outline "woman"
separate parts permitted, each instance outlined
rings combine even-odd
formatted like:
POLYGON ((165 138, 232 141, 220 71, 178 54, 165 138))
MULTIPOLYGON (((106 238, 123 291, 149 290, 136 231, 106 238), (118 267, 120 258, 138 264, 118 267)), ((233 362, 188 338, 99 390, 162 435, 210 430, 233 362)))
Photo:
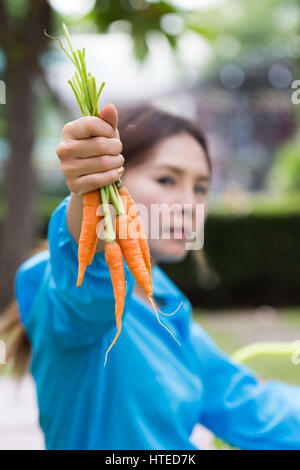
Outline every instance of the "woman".
MULTIPOLYGON (((190 205, 190 219, 194 221, 196 204, 205 204, 211 175, 211 166, 204 137, 198 128, 188 121, 147 106, 139 106, 122 115, 118 126, 118 114, 114 105, 107 105, 97 118, 81 118, 66 125, 57 152, 71 195, 62 202, 52 215, 48 233, 49 249, 31 258, 20 267, 16 280, 16 294, 22 323, 30 340, 32 351, 30 368, 36 383, 41 428, 44 432, 47 449, 168 449, 196 449, 189 438, 195 425, 201 423, 227 442, 244 449, 300 449, 300 388, 275 381, 259 383, 255 374, 246 366, 236 363, 220 349, 202 328, 192 320, 191 304, 157 265, 152 268, 154 299, 164 312, 171 312, 182 302, 181 308, 172 316, 161 317, 164 323, 180 342, 180 347, 158 322, 149 303, 126 266, 127 291, 122 333, 110 353, 107 366, 103 366, 105 353, 115 333, 114 300, 109 272, 104 259, 103 242, 99 240, 94 262, 87 269, 82 287, 76 288, 77 264, 77 244, 80 234, 82 207, 81 195, 116 180, 120 175, 137 203, 143 204, 150 210, 154 203, 190 205), (122 146, 126 170, 123 175, 122 146)), ((156 262, 163 260, 178 261, 186 255, 185 240, 176 238, 183 230, 175 216, 169 228, 163 217, 161 230, 170 229, 171 239, 149 239, 151 254, 156 262)))

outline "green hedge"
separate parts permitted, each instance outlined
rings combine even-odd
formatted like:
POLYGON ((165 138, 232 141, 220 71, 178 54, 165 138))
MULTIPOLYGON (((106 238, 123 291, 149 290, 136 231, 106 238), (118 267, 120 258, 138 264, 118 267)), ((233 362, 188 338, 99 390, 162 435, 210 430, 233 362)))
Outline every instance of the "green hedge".
POLYGON ((249 215, 237 216, 210 216, 206 223, 204 248, 209 265, 217 274, 219 278, 218 282, 199 283, 196 273, 195 263, 190 253, 186 260, 174 266, 165 264, 160 265, 167 273, 183 290, 191 299, 194 305, 209 307, 251 306, 264 304, 271 305, 300 305, 300 214, 276 216, 249 215))

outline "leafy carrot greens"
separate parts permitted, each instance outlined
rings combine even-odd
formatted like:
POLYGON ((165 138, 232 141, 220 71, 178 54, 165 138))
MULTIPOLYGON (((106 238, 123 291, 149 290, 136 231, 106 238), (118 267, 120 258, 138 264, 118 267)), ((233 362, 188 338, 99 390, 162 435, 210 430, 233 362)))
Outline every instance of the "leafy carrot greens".
MULTIPOLYGON (((150 253, 142 222, 139 216, 133 200, 129 192, 120 179, 118 181, 83 195, 83 217, 80 237, 78 247, 78 272, 77 287, 81 286, 87 266, 91 264, 96 249, 97 239, 96 229, 99 218, 97 212, 98 206, 102 203, 105 222, 104 238, 105 244, 105 259, 110 272, 115 300, 115 313, 117 328, 117 333, 105 355, 105 365, 107 360, 107 355, 120 333, 126 293, 125 284, 124 258, 136 281, 143 289, 149 299, 159 322, 172 336, 180 344, 170 330, 159 320, 158 309, 153 298, 150 253), (110 210, 110 203, 114 207, 116 214, 116 230, 113 223, 110 210), (132 232, 136 232, 137 237, 132 236, 132 232), (122 229, 122 237, 120 233, 122 229)), ((83 116, 99 116, 99 99, 104 86, 104 82, 97 88, 96 80, 87 70, 85 59, 85 48, 74 50, 67 27, 63 24, 63 29, 69 48, 68 52, 59 38, 51 36, 44 30, 46 36, 59 41, 60 46, 75 67, 75 74, 68 82, 71 87, 83 116)))

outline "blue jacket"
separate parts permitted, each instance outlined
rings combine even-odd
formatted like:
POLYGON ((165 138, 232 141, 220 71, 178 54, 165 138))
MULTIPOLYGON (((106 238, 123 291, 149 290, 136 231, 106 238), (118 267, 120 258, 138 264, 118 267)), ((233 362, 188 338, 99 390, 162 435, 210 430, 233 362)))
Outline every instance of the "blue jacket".
POLYGON ((82 287, 76 289, 77 263, 77 246, 69 234, 66 223, 67 197, 52 215, 49 227, 49 251, 44 251, 30 258, 19 268, 16 279, 16 293, 22 321, 32 344, 31 372, 35 380, 38 400, 40 425, 44 433, 47 449, 180 450, 195 449, 189 438, 196 423, 201 423, 227 442, 242 449, 300 449, 300 388, 273 380, 261 384, 250 368, 234 361, 222 351, 202 328, 193 321, 191 304, 158 266, 153 267, 153 282, 154 298, 164 312, 172 312, 183 300, 183 305, 175 315, 169 317, 161 316, 161 320, 170 328, 180 342, 180 347, 158 322, 152 309, 133 293, 134 280, 126 264, 127 290, 122 332, 108 356, 108 364, 104 367, 105 353, 116 332, 114 313, 114 299, 109 272, 102 253, 96 254, 92 265, 88 267, 82 287))

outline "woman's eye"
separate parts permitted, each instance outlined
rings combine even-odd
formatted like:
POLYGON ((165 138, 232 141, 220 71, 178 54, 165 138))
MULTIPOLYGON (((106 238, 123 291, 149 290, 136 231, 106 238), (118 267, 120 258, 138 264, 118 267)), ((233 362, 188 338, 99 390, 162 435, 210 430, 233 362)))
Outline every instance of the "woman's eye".
POLYGON ((162 177, 157 179, 157 182, 163 185, 166 185, 171 186, 175 184, 175 180, 173 178, 169 177, 162 177))
POLYGON ((207 188, 204 186, 198 185, 200 186, 196 186, 195 188, 195 192, 197 193, 206 194, 207 192, 207 188))

